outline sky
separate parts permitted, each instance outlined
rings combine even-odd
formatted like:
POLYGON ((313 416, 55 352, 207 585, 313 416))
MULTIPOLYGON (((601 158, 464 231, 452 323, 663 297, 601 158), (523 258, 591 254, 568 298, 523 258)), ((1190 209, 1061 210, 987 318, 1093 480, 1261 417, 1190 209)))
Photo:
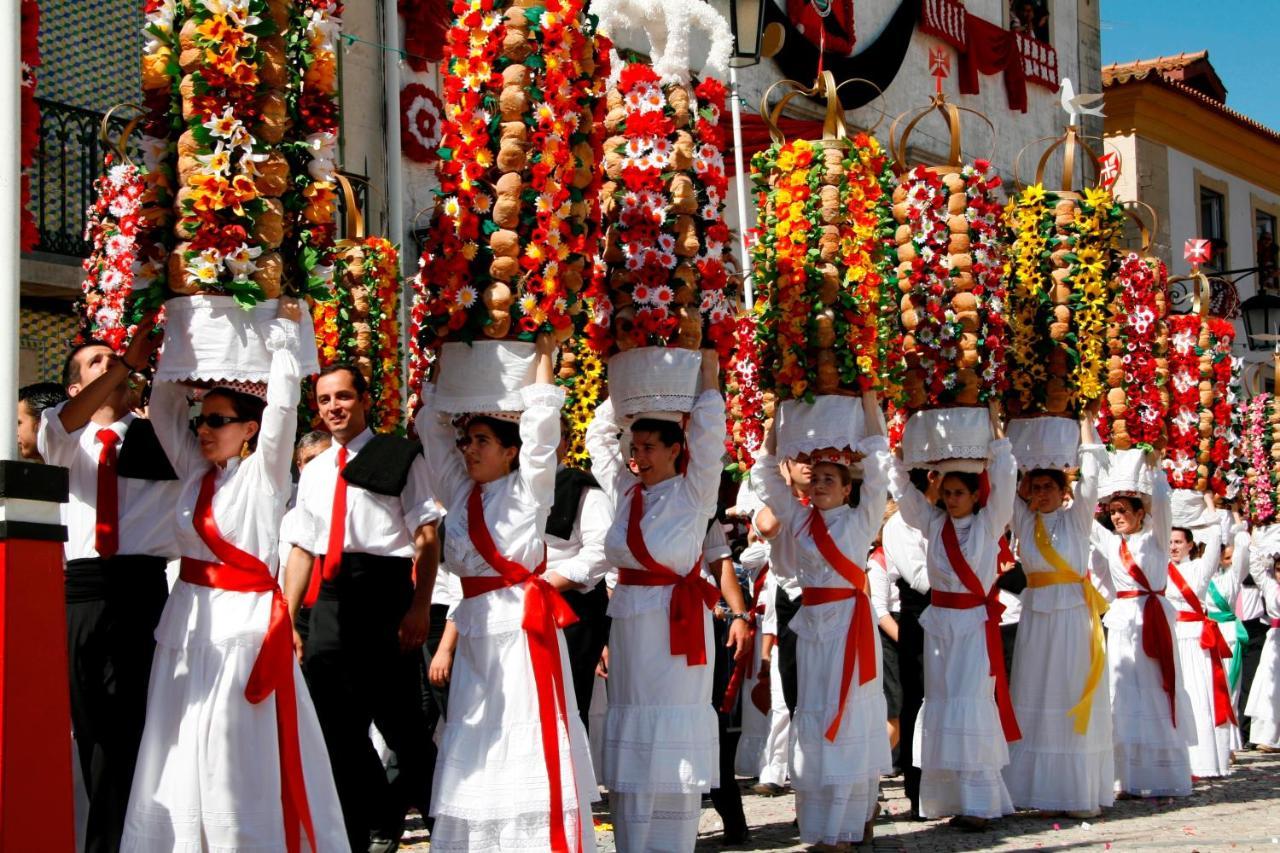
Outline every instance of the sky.
POLYGON ((1273 62, 1280 34, 1280 0, 1101 0, 1101 36, 1103 65, 1208 49, 1209 59, 1227 89, 1227 105, 1276 130, 1280 130, 1280 73, 1273 62))

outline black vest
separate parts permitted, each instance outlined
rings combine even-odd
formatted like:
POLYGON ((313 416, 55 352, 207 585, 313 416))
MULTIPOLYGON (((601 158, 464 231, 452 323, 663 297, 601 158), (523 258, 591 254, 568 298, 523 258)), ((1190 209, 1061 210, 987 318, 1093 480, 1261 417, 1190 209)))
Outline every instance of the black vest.
POLYGON ((554 494, 554 502, 545 527, 545 533, 566 540, 570 538, 577 520, 578 511, 583 491, 589 488, 599 488, 596 480, 588 473, 577 469, 565 467, 557 471, 554 494))
POLYGON ((342 476, 350 484, 374 493, 388 496, 399 497, 406 486, 411 467, 416 457, 423 452, 420 444, 400 436, 376 434, 343 469, 342 476))
POLYGON ((134 418, 127 428, 119 453, 117 466, 118 476, 128 478, 155 481, 175 481, 179 479, 156 435, 152 422, 144 418, 134 418))

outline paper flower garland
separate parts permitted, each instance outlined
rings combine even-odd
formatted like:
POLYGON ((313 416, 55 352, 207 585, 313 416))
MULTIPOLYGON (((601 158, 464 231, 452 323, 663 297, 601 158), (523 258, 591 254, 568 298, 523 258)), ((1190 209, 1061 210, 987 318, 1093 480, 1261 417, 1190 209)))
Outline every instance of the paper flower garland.
POLYGON ((982 160, 942 174, 921 165, 904 174, 893 195, 893 213, 897 226, 898 285, 902 295, 899 316, 903 335, 902 348, 908 362, 899 403, 910 411, 956 405, 975 406, 1002 395, 1006 385, 1003 259, 1001 236, 1002 208, 993 191, 1000 186, 1000 177, 991 175, 990 164, 982 160))
POLYGON ((341 362, 355 366, 368 382, 371 402, 370 425, 376 432, 395 432, 401 428, 402 402, 400 396, 400 335, 398 319, 398 302, 400 290, 399 257, 396 247, 382 237, 367 237, 360 240, 344 241, 335 255, 335 299, 315 302, 312 310, 319 360, 322 367, 341 362))
POLYGON ((1162 260, 1130 253, 1122 258, 1116 272, 1110 319, 1106 331, 1107 358, 1105 375, 1106 399, 1099 411, 1098 429, 1102 438, 1112 450, 1142 449, 1149 450, 1164 448, 1166 431, 1166 413, 1170 405, 1167 315, 1167 273, 1162 260))
POLYGON ((754 462, 755 453, 763 445, 766 417, 772 413, 773 394, 766 395, 761 389, 761 355, 757 345, 757 324, 755 316, 746 313, 738 318, 734 336, 734 350, 725 374, 725 391, 727 418, 726 452, 730 461, 728 468, 739 481, 748 473, 754 462))
POLYGON ((1010 200, 1006 213, 1012 241, 1006 263, 1009 317, 1008 373, 1011 381, 1006 410, 1012 418, 1045 414, 1076 417, 1085 405, 1102 395, 1106 328, 1113 290, 1113 258, 1124 214, 1106 190, 1086 189, 1081 198, 1047 191, 1041 184, 1027 187, 1010 200))
POLYGON ((585 435, 599 403, 606 395, 606 379, 603 360, 584 336, 576 336, 566 341, 562 348, 556 382, 566 390, 566 396, 563 411, 568 427, 568 440, 565 464, 585 470, 590 469, 590 458, 585 446, 585 435))
POLYGON ((280 197, 287 187, 289 168, 278 148, 289 122, 286 89, 291 80, 283 35, 290 24, 291 4, 269 4, 263 0, 202 0, 184 5, 189 17, 183 22, 178 38, 182 115, 187 128, 177 142, 179 187, 176 199, 178 243, 169 261, 169 288, 177 294, 218 293, 233 296, 242 306, 282 295, 285 269, 278 250, 284 239, 284 209, 280 197))
POLYGON ((147 0, 144 7, 145 20, 144 33, 147 38, 142 51, 141 74, 144 114, 141 130, 143 192, 141 196, 141 220, 136 241, 137 267, 134 272, 134 287, 149 294, 148 298, 156 302, 162 301, 167 291, 169 256, 177 241, 173 232, 175 195, 177 183, 175 147, 182 104, 174 28, 176 12, 176 0, 147 0))
POLYGON ((1242 456, 1245 473, 1241 489, 1244 514, 1252 526, 1260 526, 1276 523, 1276 496, 1280 491, 1280 406, 1273 395, 1264 392, 1253 397, 1248 403, 1244 414, 1242 456))
POLYGON ((35 98, 37 81, 36 68, 40 65, 39 38, 40 11, 37 0, 22 0, 20 10, 21 25, 20 42, 22 76, 20 101, 20 165, 21 173, 20 249, 27 252, 38 244, 39 237, 34 218, 29 206, 31 200, 30 180, 26 170, 32 165, 39 142, 40 113, 35 98))
POLYGON ((292 0, 286 53, 289 75, 288 126, 278 152, 270 152, 260 167, 274 191, 276 178, 283 177, 287 182, 281 197, 286 216, 286 235, 280 250, 283 259, 286 284, 290 290, 320 300, 330 298, 334 274, 333 249, 336 232, 338 107, 337 100, 337 42, 341 26, 342 4, 336 0, 292 0))
POLYGON ((133 303, 134 267, 137 260, 137 242, 142 222, 141 201, 145 185, 139 169, 130 163, 115 163, 112 154, 106 157, 106 171, 94 184, 95 201, 87 211, 86 239, 93 245, 89 255, 82 264, 85 275, 76 309, 81 322, 74 342, 96 340, 108 344, 118 354, 123 355, 141 314, 133 303))
POLYGON ((731 239, 722 215, 728 186, 723 157, 725 86, 714 78, 685 82, 661 79, 653 66, 635 56, 627 56, 607 94, 604 127, 611 135, 604 143, 604 182, 601 192, 605 230, 603 251, 614 314, 613 332, 618 348, 673 345, 691 349, 700 347, 704 333, 719 348, 726 351, 733 333, 733 309, 725 261, 731 239))
POLYGON ((595 23, 580 0, 553 0, 522 5, 495 5, 487 0, 455 0, 445 55, 445 118, 438 170, 441 189, 416 285, 424 309, 414 311, 421 346, 432 347, 445 339, 470 340, 480 337, 533 339, 539 332, 554 332, 563 340, 572 332, 575 304, 589 274, 594 245, 588 223, 595 202, 587 196, 595 181, 597 146, 593 107, 608 69, 599 64, 595 23))
POLYGON ((886 155, 876 138, 860 132, 850 140, 798 141, 779 142, 753 157, 752 178, 760 214, 759 238, 753 250, 753 264, 762 299, 757 303, 762 365, 781 399, 812 399, 812 395, 879 388, 887 377, 895 384, 900 377, 899 361, 887 355, 898 350, 899 336, 891 314, 897 276, 888 250, 892 224, 888 199, 892 180, 886 155))
POLYGON ((1244 472, 1243 441, 1243 389, 1242 384, 1243 360, 1231 355, 1231 338, 1217 340, 1214 367, 1214 380, 1217 392, 1214 403, 1214 432, 1211 459, 1214 465, 1210 480, 1210 487, 1214 494, 1225 501, 1232 501, 1238 496, 1243 483, 1244 472), (1220 394, 1225 387, 1226 393, 1220 394))
POLYGON ((1168 413, 1169 437, 1164 464, 1171 487, 1208 492, 1216 468, 1227 464, 1231 451, 1230 443, 1232 364, 1230 350, 1234 335, 1234 324, 1221 319, 1191 314, 1170 317, 1168 322, 1171 344, 1169 360, 1170 369, 1171 399, 1168 413))

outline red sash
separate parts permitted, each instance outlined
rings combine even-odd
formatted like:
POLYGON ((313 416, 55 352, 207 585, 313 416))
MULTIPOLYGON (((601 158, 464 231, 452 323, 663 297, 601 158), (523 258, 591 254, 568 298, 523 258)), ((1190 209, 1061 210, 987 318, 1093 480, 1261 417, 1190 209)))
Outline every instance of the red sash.
POLYGON ((802 592, 802 606, 812 606, 854 598, 855 602, 846 637, 842 666, 838 708, 825 733, 826 740, 835 742, 845 710, 855 667, 859 670, 859 685, 866 684, 875 678, 877 670, 875 639, 875 621, 870 600, 866 592, 867 580, 866 572, 840 551, 831 535, 820 510, 813 506, 808 522, 809 531, 822 557, 852 588, 829 587, 825 588, 805 588, 802 592))
POLYGON ((1176 674, 1172 633, 1159 599, 1164 596, 1164 590, 1154 591, 1145 574, 1134 560, 1126 541, 1122 539, 1119 548, 1119 557, 1131 577, 1139 586, 1139 590, 1117 591, 1117 598, 1128 599, 1146 596, 1143 606, 1143 622, 1142 643, 1144 653, 1160 666, 1163 689, 1168 698, 1173 725, 1176 727, 1176 674))
POLYGON ((765 611, 764 603, 761 599, 761 594, 769 568, 767 564, 761 571, 753 583, 752 596, 753 606, 747 611, 750 615, 748 644, 749 652, 742 660, 736 662, 725 691, 720 708, 721 713, 731 713, 743 682, 755 675, 755 641, 758 631, 758 621, 765 611))
POLYGON ((682 576, 672 569, 657 562, 651 555, 644 540, 641 522, 643 515, 643 491, 640 483, 631 489, 631 506, 628 519, 627 534, 628 547, 643 569, 619 568, 617 583, 621 585, 654 586, 672 586, 669 620, 670 651, 672 655, 684 655, 689 666, 706 665, 705 630, 701 611, 714 609, 720 597, 719 589, 702 578, 699 569, 701 556, 687 575, 682 576))
POLYGON ((291 622, 285 597, 264 562, 226 541, 218 529, 211 506, 215 485, 216 469, 211 467, 202 480, 193 522, 196 532, 220 562, 215 563, 182 557, 179 578, 190 584, 237 592, 271 592, 273 596, 270 620, 264 639, 245 688, 246 699, 252 704, 259 704, 274 692, 276 696, 276 716, 281 779, 281 790, 286 846, 289 853, 300 853, 300 829, 306 832, 312 848, 316 848, 316 836, 308 804, 300 750, 294 671, 295 663, 291 622))
POLYGON ((1003 646, 1000 628, 1000 618, 1005 609, 998 596, 999 588, 994 582, 989 591, 984 591, 980 581, 964 556, 952 520, 948 517, 942 530, 942 539, 949 562, 967 592, 957 593, 934 590, 930 593, 930 605, 953 609, 968 609, 981 606, 986 608, 987 616, 985 634, 990 673, 995 679, 995 698, 1003 731, 1008 743, 1022 738, 1011 699, 1004 661, 1003 646))
POLYGON ((564 802, 559 753, 559 723, 568 729, 564 673, 561 666, 560 649, 557 630, 578 621, 576 616, 557 590, 541 577, 546 565, 545 554, 541 565, 534 573, 499 552, 484 517, 481 487, 477 482, 468 497, 468 533, 472 544, 487 564, 499 573, 500 577, 465 577, 461 579, 464 598, 470 598, 500 589, 523 584, 525 592, 522 628, 526 632, 538 703, 542 747, 549 780, 551 849, 557 853, 567 853, 569 846, 564 827, 564 802))
POLYGON ((1232 656, 1231 650, 1217 622, 1207 617, 1201 603, 1174 563, 1170 562, 1168 569, 1170 579, 1181 594, 1191 612, 1178 611, 1178 622, 1201 622, 1200 646, 1207 651, 1211 659, 1214 696, 1215 726, 1221 726, 1229 722, 1233 724, 1237 723, 1233 709, 1224 660, 1232 656))

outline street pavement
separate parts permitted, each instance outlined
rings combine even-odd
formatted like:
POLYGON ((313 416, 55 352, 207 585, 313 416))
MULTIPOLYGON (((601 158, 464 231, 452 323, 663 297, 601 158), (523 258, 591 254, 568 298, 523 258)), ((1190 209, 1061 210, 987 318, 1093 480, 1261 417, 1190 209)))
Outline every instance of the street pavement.
MULTIPOLYGON (((1227 851, 1266 850, 1280 853, 1280 756, 1244 751, 1233 776, 1197 782, 1191 798, 1159 802, 1153 800, 1121 801, 1096 819, 1043 818, 1027 812, 1003 819, 985 833, 965 833, 949 828, 945 820, 918 822, 909 820, 900 777, 884 780, 882 814, 875 824, 875 841, 859 850, 936 852, 985 850, 1142 850, 1227 851)), ((744 806, 753 833, 749 844, 728 848, 720 847, 720 820, 709 804, 703 809, 697 850, 803 851, 809 848, 798 841, 792 796, 760 797, 744 788, 744 806)), ((603 853, 615 853, 606 803, 597 804, 596 848, 603 853)), ((425 830, 415 815, 401 850, 429 851, 425 830)))

